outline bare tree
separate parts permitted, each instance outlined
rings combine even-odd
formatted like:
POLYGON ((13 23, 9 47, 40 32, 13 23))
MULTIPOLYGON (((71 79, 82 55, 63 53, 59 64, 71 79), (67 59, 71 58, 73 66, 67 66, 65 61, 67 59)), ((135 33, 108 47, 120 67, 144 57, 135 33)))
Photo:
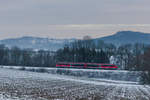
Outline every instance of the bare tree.
POLYGON ((146 84, 150 84, 150 49, 149 47, 143 55, 142 66, 141 70, 143 70, 142 81, 146 84))

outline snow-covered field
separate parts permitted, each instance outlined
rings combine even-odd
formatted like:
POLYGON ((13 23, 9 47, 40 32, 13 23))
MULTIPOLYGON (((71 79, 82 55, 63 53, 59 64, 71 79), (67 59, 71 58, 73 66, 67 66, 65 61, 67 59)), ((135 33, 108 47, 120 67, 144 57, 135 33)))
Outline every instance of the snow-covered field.
POLYGON ((73 76, 61 75, 46 73, 41 73, 25 71, 8 69, 0 68, 0 100, 150 100, 150 87, 146 85, 138 85, 137 82, 130 81, 126 81, 112 80, 96 78, 80 77, 73 76))
POLYGON ((82 77, 92 78, 105 79, 113 80, 124 81, 139 82, 141 77, 140 77, 141 72, 137 71, 133 71, 117 70, 106 70, 90 69, 79 69, 63 68, 58 68, 50 67, 52 68, 42 67, 33 67, 17 66, 0 66, 0 68, 15 69, 20 70, 24 70, 28 71, 37 72, 47 73, 54 74, 65 75, 69 76, 82 77))

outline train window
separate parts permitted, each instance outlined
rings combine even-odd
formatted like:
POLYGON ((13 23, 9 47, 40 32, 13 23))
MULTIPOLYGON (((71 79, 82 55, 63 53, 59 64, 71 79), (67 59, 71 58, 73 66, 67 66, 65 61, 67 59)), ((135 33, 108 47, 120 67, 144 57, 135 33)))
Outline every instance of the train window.
POLYGON ((103 65, 101 66, 108 67, 114 67, 114 65, 103 65))
POLYGON ((87 64, 87 67, 98 67, 99 65, 87 64))
POLYGON ((69 66, 71 64, 61 64, 64 65, 69 66))
POLYGON ((58 66, 70 66, 70 64, 58 64, 58 66))
POLYGON ((72 64, 72 66, 84 66, 84 64, 72 64))

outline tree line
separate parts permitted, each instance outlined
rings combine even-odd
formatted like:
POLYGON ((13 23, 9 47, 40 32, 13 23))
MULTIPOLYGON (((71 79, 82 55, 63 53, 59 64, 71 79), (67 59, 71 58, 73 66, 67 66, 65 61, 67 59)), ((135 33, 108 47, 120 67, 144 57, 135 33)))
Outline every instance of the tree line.
POLYGON ((4 45, 0 45, 0 65, 5 65, 22 66, 49 67, 53 67, 55 66, 57 62, 81 62, 100 63, 110 63, 115 64, 120 67, 119 68, 119 69, 126 70, 139 71, 143 71, 143 79, 145 83, 148 82, 150 83, 150 46, 143 44, 138 43, 134 44, 128 44, 117 46, 116 46, 112 44, 104 43, 104 42, 100 40, 98 41, 94 41, 90 39, 83 39, 85 40, 80 40, 73 42, 54 52, 46 50, 40 50, 36 51, 32 49, 21 49, 17 47, 15 47, 9 48, 4 45))
POLYGON ((132 70, 139 70, 143 69, 143 63, 145 60, 145 58, 143 58, 143 55, 147 55, 145 54, 147 50, 147 49, 149 46, 142 44, 127 44, 119 46, 118 47, 112 44, 105 43, 102 41, 101 40, 96 42, 89 39, 90 40, 80 40, 73 42, 70 44, 64 46, 64 48, 62 48, 54 52, 46 50, 40 50, 36 51, 32 49, 21 49, 17 47, 15 47, 9 48, 4 45, 0 45, 0 64, 3 65, 25 66, 42 66, 49 67, 56 66, 54 65, 58 62, 75 62, 104 63, 111 63, 115 64, 119 66, 119 69, 132 70), (112 58, 114 59, 109 59, 112 58))
POLYGON ((41 50, 37 51, 35 51, 31 49, 21 49, 17 47, 15 47, 9 48, 4 45, 0 45, 0 65, 6 65, 21 66, 33 66, 37 67, 44 66, 46 67, 55 66, 54 53, 50 51, 41 50))

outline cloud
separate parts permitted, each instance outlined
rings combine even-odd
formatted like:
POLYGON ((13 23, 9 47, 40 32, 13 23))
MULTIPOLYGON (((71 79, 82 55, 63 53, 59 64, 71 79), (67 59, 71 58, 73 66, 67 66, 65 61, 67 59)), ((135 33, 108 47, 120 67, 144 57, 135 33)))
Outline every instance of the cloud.
POLYGON ((137 23, 143 24, 150 23, 148 19, 150 16, 150 5, 149 7, 150 1, 148 0, 12 0, 14 1, 6 0, 0 0, 0 20, 1 24, 139 24, 137 23))
POLYGON ((80 38, 85 35, 90 35, 93 37, 103 36, 107 35, 112 34, 117 31, 124 30, 135 30, 139 31, 148 32, 150 33, 149 29, 150 19, 149 21, 150 15, 150 0, 0 0, 0 38, 14 37, 27 35, 36 36, 45 36, 51 37, 66 38, 66 36, 71 37, 75 37, 80 38))

